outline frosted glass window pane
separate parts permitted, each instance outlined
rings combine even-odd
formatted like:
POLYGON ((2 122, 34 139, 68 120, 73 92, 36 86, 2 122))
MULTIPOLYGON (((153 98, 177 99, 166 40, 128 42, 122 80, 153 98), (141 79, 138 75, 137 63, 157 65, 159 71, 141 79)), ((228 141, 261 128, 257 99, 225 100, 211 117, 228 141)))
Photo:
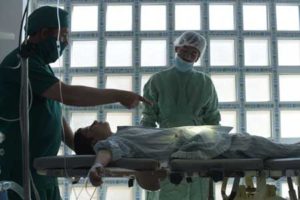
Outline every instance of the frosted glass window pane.
POLYGON ((279 65, 298 66, 300 65, 300 40, 278 40, 278 63, 279 65))
POLYGON ((246 66, 265 66, 269 65, 269 53, 268 40, 256 39, 255 40, 251 39, 246 39, 244 42, 244 51, 245 57, 244 61, 246 66))
POLYGON ((95 76, 73 76, 71 81, 71 85, 79 85, 91 87, 97 88, 97 77, 95 76))
POLYGON ((280 112, 280 126, 281 130, 280 130, 282 139, 283 138, 298 137, 299 139, 300 135, 299 131, 300 129, 300 111, 298 110, 283 110, 281 111, 280 112))
MULTIPOLYGON (((203 59, 198 59, 194 64, 194 67, 198 67, 201 66, 202 60, 203 59)), ((203 58, 203 56, 201 57, 203 58)), ((205 55, 205 52, 204 53, 205 55)))
MULTIPOLYGON (((223 199, 222 196, 221 192, 222 182, 220 181, 216 183, 214 183, 215 188, 214 193, 215 191, 215 200, 221 200, 223 199)), ((232 183, 231 181, 233 180, 230 178, 226 188, 226 194, 229 195, 231 193, 232 183)))
POLYGON ((265 138, 271 137, 271 115, 270 111, 246 111, 247 130, 247 134, 248 133, 252 135, 256 135, 258 136, 267 137, 265 138))
POLYGON ((98 6, 74 6, 72 10, 72 18, 71 31, 97 31, 98 29, 98 6))
POLYGON ((280 101, 300 101, 300 94, 299 90, 300 80, 300 75, 279 75, 279 85, 280 101))
POLYGON ((220 124, 223 126, 230 126, 234 128, 229 132, 233 133, 236 133, 237 131, 237 115, 236 111, 228 111, 220 110, 221 118, 220 124))
POLYGON ((106 50, 106 66, 118 66, 116 67, 123 66, 132 66, 132 41, 130 40, 109 40, 107 41, 106 50))
POLYGON ((175 8, 175 30, 200 30, 201 24, 200 16, 201 11, 200 9, 200 5, 176 5, 175 8))
POLYGON ((152 75, 142 75, 141 82, 141 95, 143 95, 143 90, 144 86, 152 75))
POLYGON ((73 131, 75 131, 79 128, 88 126, 92 124, 94 120, 97 120, 97 113, 95 112, 72 112, 71 114, 70 127, 71 127, 73 131))
MULTIPOLYGON (((72 185, 72 188, 70 196, 70 200, 78 200, 78 199, 82 200, 99 199, 99 192, 97 191, 98 189, 97 187, 93 187, 91 186, 87 187, 84 185, 83 185, 80 187, 76 187, 72 185)), ((62 196, 64 196, 63 194, 62 196)))
POLYGON ((132 126, 132 113, 130 112, 107 112, 106 116, 106 120, 110 125, 112 132, 116 132, 118 126, 132 126))
MULTIPOLYGON (((39 8, 45 6, 57 7, 57 3, 50 3, 46 2, 48 3, 38 2, 38 6, 37 7, 39 8)), ((64 9, 64 6, 60 4, 58 7, 62 9, 64 9)), ((61 1, 60 3, 62 3, 61 1)))
POLYGON ((50 63, 50 65, 52 68, 56 68, 63 67, 63 56, 61 56, 61 57, 54 62, 55 63, 50 63))
POLYGON ((294 5, 296 6, 290 5, 289 6, 283 5, 277 5, 276 8, 277 29, 277 30, 296 31, 300 29, 299 26, 299 5, 294 5))
POLYGON ((141 43, 141 66, 166 66, 166 41, 164 40, 142 40, 141 43))
POLYGON ((211 75, 211 78, 215 86, 217 93, 219 101, 220 102, 231 102, 236 101, 236 83, 235 76, 233 75, 211 75), (227 84, 224 84, 225 83, 227 84))
POLYGON ((146 200, 146 196, 147 190, 141 189, 142 190, 141 195, 141 200, 146 200))
POLYGON ((260 101, 258 102, 270 101, 270 77, 267 75, 247 75, 245 76, 246 96, 246 100, 247 102, 251 102, 260 101))
POLYGON ((142 5, 141 8, 141 29, 142 31, 161 30, 166 30, 166 6, 164 5, 142 5))
POLYGON ((132 91, 132 76, 113 75, 112 75, 107 75, 106 86, 106 88, 113 89, 117 89, 129 91, 132 91))
POLYGON ((132 6, 130 5, 109 5, 107 6, 106 17, 106 31, 131 31, 132 29, 132 6))
POLYGON ((97 66, 97 41, 75 41, 72 43, 71 58, 71 67, 93 67, 97 66))
POLYGON ((235 49, 234 40, 211 40, 210 43, 210 64, 213 66, 233 66, 235 63, 235 49))
POLYGON ((126 200, 132 200, 133 198, 133 187, 128 187, 127 185, 125 186, 108 186, 106 194, 106 199, 109 200, 121 200, 119 199, 126 200))
POLYGON ((243 26, 244 30, 267 30, 267 9, 266 5, 243 5, 243 26))
MULTIPOLYGON (((281 195, 279 195, 285 199, 290 199, 289 192, 289 188, 288 186, 286 177, 282 177, 280 180, 284 183, 281 184, 281 195)), ((293 186, 296 191, 297 189, 297 184, 296 186, 295 181, 293 181, 293 186)))
POLYGON ((233 10, 234 12, 234 6, 232 5, 220 5, 212 4, 210 5, 209 6, 209 26, 210 30, 234 30, 234 15, 233 10))

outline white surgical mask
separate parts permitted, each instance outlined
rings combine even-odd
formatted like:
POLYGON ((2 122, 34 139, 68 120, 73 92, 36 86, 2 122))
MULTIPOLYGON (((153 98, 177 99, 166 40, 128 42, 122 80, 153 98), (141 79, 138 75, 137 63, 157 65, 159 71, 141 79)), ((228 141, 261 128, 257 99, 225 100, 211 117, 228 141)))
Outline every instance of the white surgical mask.
POLYGON ((175 68, 182 72, 186 72, 192 70, 193 66, 194 63, 192 62, 188 62, 184 60, 181 58, 176 54, 175 57, 175 68))

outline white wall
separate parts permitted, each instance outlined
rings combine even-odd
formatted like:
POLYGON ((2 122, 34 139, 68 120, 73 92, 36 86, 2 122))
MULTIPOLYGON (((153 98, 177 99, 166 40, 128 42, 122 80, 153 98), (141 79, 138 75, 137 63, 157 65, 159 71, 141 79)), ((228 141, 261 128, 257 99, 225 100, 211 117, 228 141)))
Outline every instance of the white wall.
POLYGON ((1 0, 0 3, 0 63, 6 55, 12 50, 17 47, 18 43, 19 32, 22 15, 23 7, 23 5, 25 5, 26 0, 1 0))

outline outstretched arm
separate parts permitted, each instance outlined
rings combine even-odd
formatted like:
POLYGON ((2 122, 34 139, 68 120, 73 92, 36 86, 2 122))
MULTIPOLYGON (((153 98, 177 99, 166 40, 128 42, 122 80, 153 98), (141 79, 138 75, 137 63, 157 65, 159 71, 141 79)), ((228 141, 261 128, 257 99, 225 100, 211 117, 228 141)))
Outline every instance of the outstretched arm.
POLYGON ((91 168, 89 172, 89 179, 93 186, 99 186, 103 183, 102 179, 102 175, 104 171, 104 167, 108 165, 111 161, 112 159, 112 155, 110 151, 108 150, 100 150, 96 155, 95 163, 94 164, 91 168))
POLYGON ((57 82, 45 91, 43 94, 44 97, 52 99, 58 101, 67 105, 78 106, 93 106, 106 104, 119 102, 124 106, 128 108, 132 108, 138 105, 139 102, 141 101, 148 104, 152 104, 149 101, 137 94, 129 91, 118 90, 114 89, 99 89, 90 87, 80 86, 67 85, 62 82, 57 82))

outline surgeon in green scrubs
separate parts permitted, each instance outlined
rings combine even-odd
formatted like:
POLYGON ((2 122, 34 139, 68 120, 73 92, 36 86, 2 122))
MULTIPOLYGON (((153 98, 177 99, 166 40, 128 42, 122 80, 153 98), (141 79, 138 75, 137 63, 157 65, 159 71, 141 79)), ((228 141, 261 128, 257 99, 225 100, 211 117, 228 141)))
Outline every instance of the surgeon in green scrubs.
MULTIPOLYGON (((78 106, 93 106, 118 102, 128 108, 133 108, 141 101, 148 103, 144 98, 134 93, 126 91, 105 89, 99 89, 81 86, 73 86, 65 84, 56 78, 49 64, 55 62, 59 57, 68 43, 68 13, 60 8, 45 6, 37 9, 29 16, 27 30, 28 37, 26 47, 22 47, 23 51, 29 56, 28 62, 29 78, 31 89, 29 100, 31 104, 29 112, 30 155, 31 175, 41 200, 54 200, 61 199, 59 191, 57 179, 53 177, 41 176, 37 174, 32 165, 34 159, 43 156, 53 156, 57 154, 62 140, 73 150, 73 134, 69 126, 63 118, 60 103, 67 105, 78 106), (60 21, 57 18, 57 11, 59 16, 60 21)), ((7 55, 0 65, 0 136, 3 140, 0 144, 0 181, 13 181, 22 186, 22 161, 20 123, 19 119, 20 69, 20 52, 18 48, 7 55)), ((8 196, 10 200, 20 199, 15 193, 9 190, 8 196)), ((36 199, 32 188, 32 199, 36 199)))
MULTIPOLYGON (((202 57, 206 48, 206 41, 204 37, 197 33, 192 31, 187 31, 182 34, 175 40, 174 44, 176 52, 174 66, 158 73, 154 74, 144 86, 144 98, 151 100, 154 106, 145 105, 142 114, 141 124, 146 127, 156 127, 158 124, 160 128, 166 128, 182 126, 203 125, 218 125, 220 121, 220 115, 218 107, 218 99, 216 91, 212 81, 209 76, 201 72, 194 70, 193 66, 196 61, 202 57)), ((207 199, 208 185, 208 180, 204 179, 196 179, 191 183, 183 183, 177 186, 173 185, 168 180, 162 181, 160 192, 152 193, 147 193, 147 199, 172 200, 194 200, 207 199)))

